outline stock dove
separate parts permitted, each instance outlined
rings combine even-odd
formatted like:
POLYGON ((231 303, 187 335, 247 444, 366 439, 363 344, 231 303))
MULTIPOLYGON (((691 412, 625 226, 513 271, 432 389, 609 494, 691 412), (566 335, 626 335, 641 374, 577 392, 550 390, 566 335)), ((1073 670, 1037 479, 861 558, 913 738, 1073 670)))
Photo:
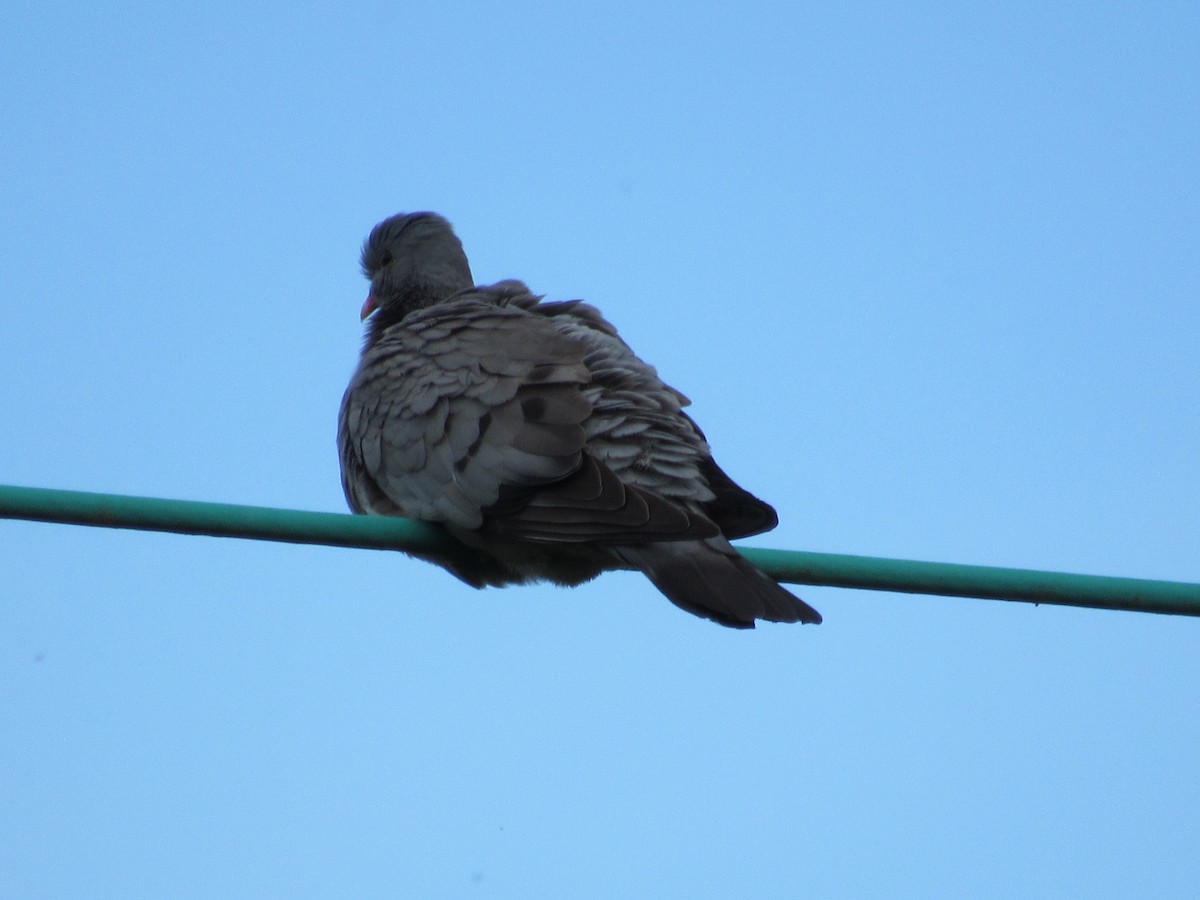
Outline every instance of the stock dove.
POLYGON ((822 616, 741 557, 728 541, 772 529, 778 522, 773 508, 737 486, 715 463, 703 433, 681 409, 690 402, 633 353, 597 309, 580 301, 544 302, 516 280, 475 287, 463 247, 446 220, 432 212, 392 216, 375 227, 363 246, 361 264, 372 288, 360 314, 367 323, 365 346, 340 408, 338 442, 344 493, 353 512, 408 517, 440 525, 450 538, 445 552, 415 554, 443 567, 474 588, 542 580, 574 586, 610 569, 640 569, 670 601, 688 612, 733 628, 753 628, 756 620, 819 623, 822 616))

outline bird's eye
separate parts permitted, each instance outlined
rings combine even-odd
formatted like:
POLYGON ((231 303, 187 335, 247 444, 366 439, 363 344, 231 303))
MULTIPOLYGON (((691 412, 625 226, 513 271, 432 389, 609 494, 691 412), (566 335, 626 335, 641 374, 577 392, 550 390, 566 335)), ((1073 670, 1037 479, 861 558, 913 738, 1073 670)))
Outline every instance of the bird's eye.
POLYGON ((391 264, 393 260, 393 256, 390 251, 384 253, 380 260, 381 267, 385 267, 391 264))

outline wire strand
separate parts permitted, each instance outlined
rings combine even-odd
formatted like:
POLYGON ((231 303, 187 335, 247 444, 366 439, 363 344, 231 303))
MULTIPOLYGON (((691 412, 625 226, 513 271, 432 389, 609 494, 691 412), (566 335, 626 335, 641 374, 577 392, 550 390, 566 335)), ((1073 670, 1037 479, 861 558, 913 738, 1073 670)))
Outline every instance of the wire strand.
MULTIPOLYGON (((368 516, 99 493, 0 485, 0 518, 369 549, 426 552, 447 548, 450 539, 437 525, 401 518, 368 516)), ((898 592, 1006 600, 1103 609, 1200 616, 1200 584, 798 551, 738 548, 745 557, 775 579, 793 583, 898 592)))

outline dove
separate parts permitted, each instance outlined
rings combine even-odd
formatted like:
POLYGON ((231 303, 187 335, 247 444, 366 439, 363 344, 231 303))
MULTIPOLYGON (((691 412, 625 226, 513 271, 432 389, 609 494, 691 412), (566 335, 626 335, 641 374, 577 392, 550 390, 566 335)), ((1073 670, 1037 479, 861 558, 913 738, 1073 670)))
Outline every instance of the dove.
POLYGON ((476 588, 544 581, 573 587, 609 570, 639 570, 675 605, 697 616, 734 628, 753 628, 756 621, 820 623, 821 615, 740 556, 729 541, 775 528, 776 510, 740 487, 717 465, 703 432, 684 411, 690 401, 633 352, 598 309, 579 300, 548 302, 517 280, 477 287, 461 243, 446 219, 430 211, 395 215, 374 226, 363 246, 360 265, 371 286, 360 316, 366 324, 365 345, 340 407, 337 439, 344 496, 354 513, 408 517, 440 526, 447 538, 445 550, 415 553, 476 588))

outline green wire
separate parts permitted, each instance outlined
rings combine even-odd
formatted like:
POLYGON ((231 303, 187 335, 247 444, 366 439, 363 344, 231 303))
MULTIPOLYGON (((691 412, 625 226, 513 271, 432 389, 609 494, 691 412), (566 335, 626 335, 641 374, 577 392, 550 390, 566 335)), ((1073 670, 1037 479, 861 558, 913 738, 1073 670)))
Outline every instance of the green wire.
MULTIPOLYGON (((427 552, 446 547, 449 539, 436 525, 401 518, 366 516, 0 485, 0 518, 373 549, 427 552)), ((1004 600, 1181 615, 1200 616, 1200 584, 917 561, 812 552, 738 548, 748 559, 778 581, 815 585, 1004 600)))

